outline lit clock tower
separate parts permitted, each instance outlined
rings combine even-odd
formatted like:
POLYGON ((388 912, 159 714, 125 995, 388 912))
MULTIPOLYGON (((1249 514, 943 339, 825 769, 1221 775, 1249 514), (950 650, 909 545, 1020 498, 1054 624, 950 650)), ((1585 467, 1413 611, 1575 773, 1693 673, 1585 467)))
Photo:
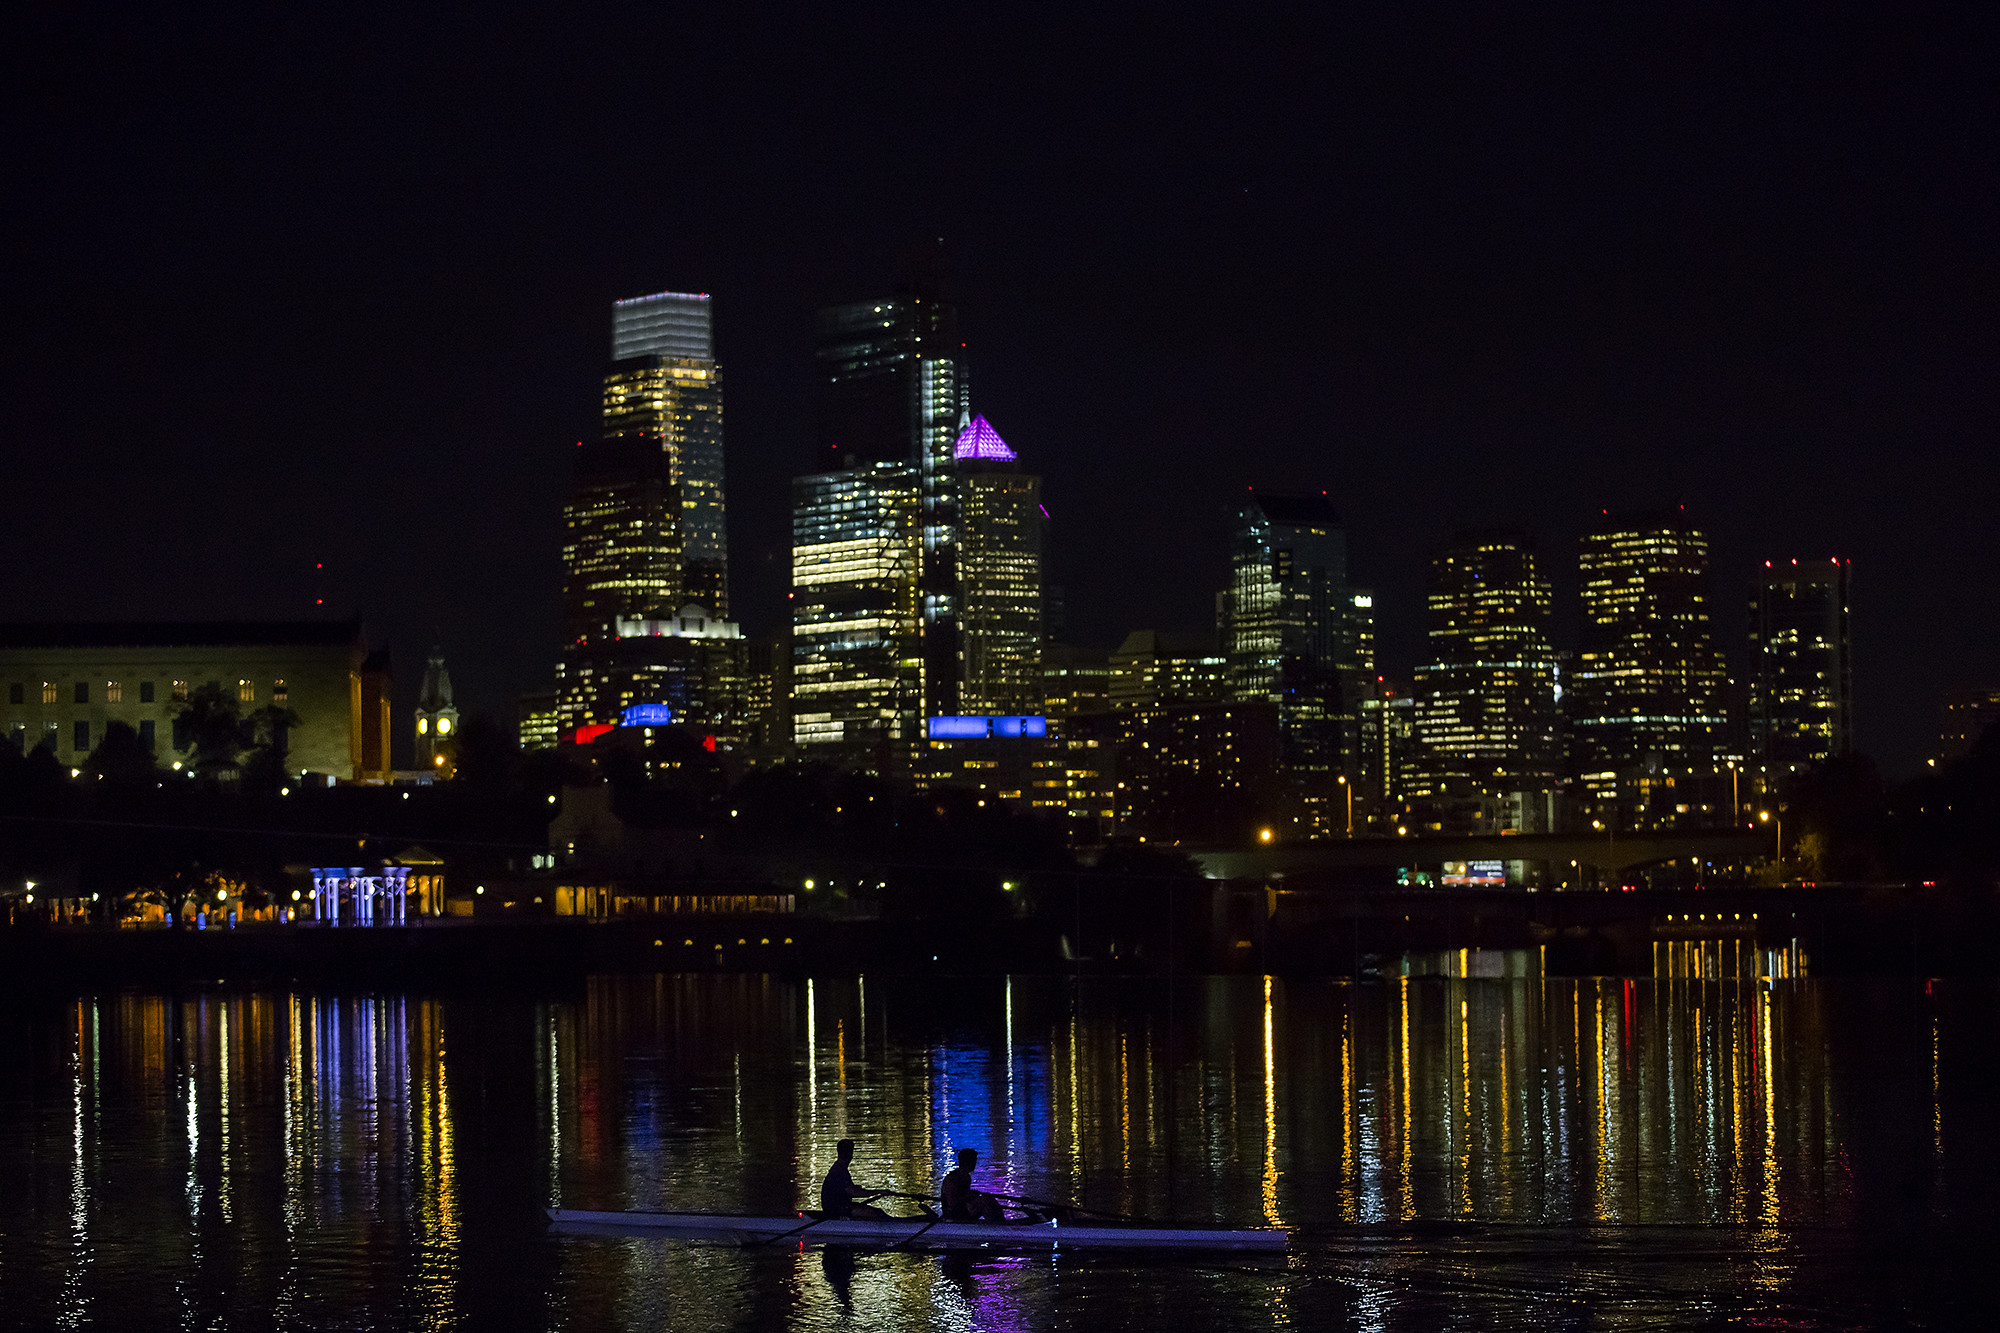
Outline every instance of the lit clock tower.
POLYGON ((415 753, 417 770, 430 772, 437 780, 448 780, 455 775, 459 722, 458 710, 454 706, 451 682, 440 649, 434 649, 428 661, 415 711, 415 753))

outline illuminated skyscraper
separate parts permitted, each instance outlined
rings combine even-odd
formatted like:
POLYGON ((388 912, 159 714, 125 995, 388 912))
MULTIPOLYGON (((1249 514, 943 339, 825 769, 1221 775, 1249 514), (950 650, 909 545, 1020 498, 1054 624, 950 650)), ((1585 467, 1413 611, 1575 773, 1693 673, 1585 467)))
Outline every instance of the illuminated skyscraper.
POLYGON ((1687 778, 1712 777, 1725 724, 1723 660, 1713 643, 1708 601, 1708 542, 1679 512, 1612 517, 1581 541, 1582 643, 1567 693, 1584 785, 1605 809, 1631 816, 1658 790, 1687 778))
POLYGON ((1753 659, 1749 713, 1752 753, 1766 782, 1777 782, 1789 774, 1847 753, 1851 745, 1852 684, 1849 637, 1849 596, 1851 561, 1833 559, 1776 565, 1766 562, 1750 604, 1750 637, 1753 659))
POLYGON ((1360 776, 1357 708, 1363 685, 1361 662, 1364 632, 1353 590, 1348 586, 1345 532, 1329 500, 1321 495, 1254 494, 1242 508, 1233 543, 1232 580, 1223 600, 1224 651, 1236 700, 1276 704, 1287 771, 1306 788, 1308 804, 1327 798, 1335 775, 1360 776))
POLYGON ((1391 826, 1415 783, 1414 700, 1410 693, 1378 675, 1369 679, 1357 710, 1361 757, 1360 794, 1366 803, 1362 824, 1379 821, 1391 826))
POLYGON ((901 771, 921 734, 922 691, 921 628, 918 581, 921 541, 921 480, 916 467, 901 463, 876 462, 793 480, 792 705, 793 741, 804 747, 825 747, 878 772, 901 771))
POLYGON ((1561 766, 1556 663, 1547 632, 1552 592, 1524 535, 1495 532, 1462 534, 1432 560, 1428 593, 1430 662, 1418 668, 1413 719, 1419 745, 1419 795, 1441 795, 1457 779, 1471 795, 1552 790, 1561 766))
POLYGON ((1358 697, 1364 698, 1368 696, 1367 682, 1372 681, 1377 665, 1374 596, 1371 589, 1351 589, 1349 597, 1349 639, 1354 668, 1362 677, 1363 687, 1358 697))
POLYGON ((1042 708, 1042 531, 1041 478, 1019 472, 1015 454, 981 415, 963 428, 954 449, 960 489, 959 636, 962 658, 961 710, 973 714, 1033 714, 1042 708))
POLYGON ((1227 662, 1211 637, 1165 633, 1148 629, 1131 631, 1110 657, 1109 703, 1118 712, 1157 705, 1227 701, 1233 698, 1227 662))
POLYGON ((907 464, 917 471, 920 490, 922 660, 925 707, 930 716, 959 713, 958 583, 959 501, 955 449, 962 416, 969 407, 955 305, 948 299, 940 264, 932 257, 918 276, 887 298, 820 310, 816 353, 821 379, 819 430, 824 466, 836 470, 879 463, 907 464))
POLYGON ((1060 643, 1044 644, 1042 659, 1044 707, 1033 711, 1044 712, 1053 719, 1108 712, 1116 673, 1107 653, 1060 643))
POLYGON ((617 668, 613 657, 620 619, 669 615, 679 605, 681 587, 679 502, 663 451, 644 440, 616 439, 580 444, 575 454, 575 481, 565 512, 563 603, 566 639, 558 668, 558 716, 565 735, 583 725, 614 720, 596 715, 597 675, 617 668))
POLYGON ((557 714, 565 736, 586 725, 612 723, 633 704, 669 705, 677 718, 724 737, 740 731, 741 700, 718 692, 741 689, 741 639, 728 624, 720 371, 713 354, 708 296, 660 293, 616 302, 613 309, 612 364, 604 380, 602 438, 577 445, 563 550, 565 645, 558 669, 557 714), (702 625, 700 632, 678 630, 682 623, 702 625))
POLYGON ((613 364, 604 381, 603 438, 647 441, 664 455, 667 480, 677 491, 680 522, 681 598, 702 605, 713 617, 728 619, 728 595, 721 373, 714 357, 709 296, 666 292, 616 302, 614 307, 613 364))

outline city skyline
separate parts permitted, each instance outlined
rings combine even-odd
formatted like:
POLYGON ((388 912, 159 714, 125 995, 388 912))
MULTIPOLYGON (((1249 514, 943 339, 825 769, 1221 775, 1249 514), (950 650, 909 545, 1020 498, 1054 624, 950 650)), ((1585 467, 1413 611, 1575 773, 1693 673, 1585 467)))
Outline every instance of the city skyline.
POLYGON ((9 465, 0 558, 0 972, 17 992, 0 1118, 21 1186, 0 1199, 8 1315, 23 1326, 680 1327, 1200 1327, 1975 1326, 1990 1243, 1992 940, 2000 930, 2000 565, 1966 557, 1999 488, 2000 8, 1948 5, 884 7, 265 5, 15 5, 1 11, 0 432, 9 465))
POLYGON ((1332 489, 1348 524, 1355 582, 1375 590, 1379 657, 1400 672, 1423 660, 1425 562, 1445 533, 1499 521, 1531 531, 1551 558, 1556 646, 1578 645, 1567 552, 1598 510, 1684 504, 1713 538, 1718 643, 1746 651, 1745 600, 1763 559, 1853 559, 1855 748, 1906 775, 1932 751, 1943 693, 1985 684, 2000 653, 2000 580, 1954 555, 1995 481, 1987 428, 1994 184, 1966 136, 1992 102, 1989 21, 1822 12, 1788 30, 1745 16, 1586 15, 1558 42, 1525 16, 1324 15, 1278 37, 1257 19, 1222 37, 1169 16, 1136 33, 1086 20, 1115 58, 1088 71, 1029 27, 945 17, 915 28, 881 79, 808 105, 818 71, 880 53, 830 18, 778 34, 712 25, 618 24, 608 66, 573 19, 541 34, 525 85, 551 91, 528 139, 500 89, 520 87, 521 18, 475 34, 415 25, 391 40, 324 17, 257 15, 235 26, 147 18, 113 34, 60 11, 14 18, 33 67, 8 94, 20 124, 14 337, 0 403, 20 450, 22 510, 0 538, 0 560, 34 573, 0 598, 8 619, 276 618, 360 612, 403 660, 398 707, 412 703, 422 654, 442 642, 462 709, 501 717, 544 677, 554 639, 564 450, 597 434, 606 303, 660 289, 714 293, 717 351, 730 370, 731 611, 752 635, 774 628, 789 572, 786 482, 812 467, 814 309, 881 294, 909 248, 945 240, 980 408, 1034 448, 1054 519, 1049 571, 1073 638, 1110 648, 1134 628, 1200 631, 1242 488, 1332 489), (975 47, 1021 72, 909 122, 895 86, 975 47), (653 148, 630 136, 662 49, 687 54, 689 133, 653 148))

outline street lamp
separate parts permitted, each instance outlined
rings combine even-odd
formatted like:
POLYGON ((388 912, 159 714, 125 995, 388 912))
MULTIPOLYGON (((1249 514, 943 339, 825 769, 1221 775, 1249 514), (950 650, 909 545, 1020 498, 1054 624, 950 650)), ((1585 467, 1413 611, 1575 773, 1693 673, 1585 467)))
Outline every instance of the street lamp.
POLYGON ((1342 775, 1337 778, 1338 783, 1343 786, 1346 794, 1346 837, 1351 839, 1353 835, 1353 787, 1346 775, 1342 775))
POLYGON ((1773 823, 1776 836, 1776 842, 1774 856, 1782 871, 1782 819, 1781 814, 1775 815, 1769 810, 1759 812, 1758 818, 1760 822, 1768 822, 1773 823))

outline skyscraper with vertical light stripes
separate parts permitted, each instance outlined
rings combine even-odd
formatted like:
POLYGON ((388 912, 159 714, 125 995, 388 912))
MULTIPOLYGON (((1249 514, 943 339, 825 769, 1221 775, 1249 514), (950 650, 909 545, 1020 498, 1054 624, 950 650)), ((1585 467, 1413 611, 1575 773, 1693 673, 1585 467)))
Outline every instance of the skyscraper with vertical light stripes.
POLYGON ((740 729, 741 638, 729 622, 721 376, 714 349, 709 295, 663 292, 613 303, 611 361, 603 382, 601 431, 598 439, 578 442, 574 455, 574 484, 565 512, 563 602, 565 641, 558 672, 557 711, 562 733, 613 722, 632 705, 668 705, 677 720, 726 736, 740 729))
POLYGON ((792 741, 801 746, 881 774, 904 771, 920 734, 922 706, 920 573, 921 483, 917 469, 905 463, 877 462, 794 479, 792 490, 791 691, 792 741))
POLYGON ((909 276, 892 294, 873 300, 823 308, 818 313, 815 355, 820 378, 818 417, 820 467, 833 471, 891 462, 915 468, 920 488, 920 594, 922 686, 925 713, 939 715, 959 712, 960 646, 958 641, 960 500, 955 448, 963 414, 968 407, 964 352, 939 253, 927 250, 913 259, 909 276))

